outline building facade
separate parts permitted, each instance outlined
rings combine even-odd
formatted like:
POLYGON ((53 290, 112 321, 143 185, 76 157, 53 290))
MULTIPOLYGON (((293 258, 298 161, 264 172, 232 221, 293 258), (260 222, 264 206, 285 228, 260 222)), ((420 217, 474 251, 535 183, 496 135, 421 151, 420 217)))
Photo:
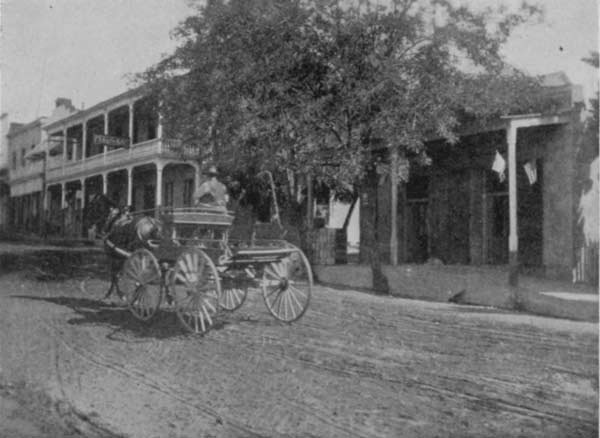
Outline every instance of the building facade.
MULTIPOLYGON (((579 92, 555 74, 549 92, 563 97, 563 104, 546 114, 530 114, 499 119, 485 127, 466 128, 459 141, 452 145, 442 140, 429 142, 426 147, 432 165, 410 168, 408 181, 399 183, 397 204, 392 203, 391 177, 374 171, 371 176, 371 182, 361 194, 361 261, 368 262, 375 247, 385 263, 393 261, 393 250, 399 263, 422 263, 433 260, 446 264, 479 265, 516 265, 520 271, 539 273, 555 278, 591 282, 597 282, 597 241, 595 245, 595 260, 582 260, 582 254, 589 254, 581 229, 582 218, 578 212, 580 201, 585 192, 579 182, 589 174, 589 169, 598 146, 585 141, 579 92), (578 271, 586 270, 585 275, 576 276, 578 271)), ((380 151, 383 165, 390 160, 388 151, 380 151)))

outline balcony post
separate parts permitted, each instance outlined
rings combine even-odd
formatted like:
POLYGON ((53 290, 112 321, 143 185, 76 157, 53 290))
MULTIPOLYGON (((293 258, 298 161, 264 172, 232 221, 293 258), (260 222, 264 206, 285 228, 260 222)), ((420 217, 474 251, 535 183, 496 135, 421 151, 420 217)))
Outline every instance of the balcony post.
POLYGON ((68 148, 67 141, 67 133, 66 128, 63 128, 62 132, 63 138, 63 156, 62 165, 64 170, 64 164, 66 163, 67 159, 67 146, 68 148))
MULTIPOLYGON (((109 131, 108 118, 108 111, 106 110, 105 109, 103 113, 104 117, 104 135, 108 135, 109 131)), ((107 151, 107 144, 103 145, 103 150, 104 158, 105 158, 107 151)))
POLYGON ((128 129, 130 141, 130 146, 133 145, 134 141, 133 142, 134 134, 134 103, 132 102, 128 104, 129 110, 129 131, 128 129))
POLYGON ((87 120, 86 118, 83 122, 82 131, 83 131, 82 138, 82 161, 85 161, 87 149, 87 120))
POLYGON ((157 131, 157 137, 160 141, 162 139, 163 133, 163 121, 161 116, 159 112, 158 116, 157 131))

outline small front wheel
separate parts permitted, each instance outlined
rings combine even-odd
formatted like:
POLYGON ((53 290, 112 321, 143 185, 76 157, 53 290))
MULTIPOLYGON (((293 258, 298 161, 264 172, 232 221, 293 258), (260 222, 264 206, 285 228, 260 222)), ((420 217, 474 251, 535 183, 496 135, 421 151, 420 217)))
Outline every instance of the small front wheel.
POLYGON ((233 311, 241 307, 246 300, 248 287, 245 281, 241 280, 233 275, 229 277, 226 273, 221 280, 222 294, 221 292, 219 303, 222 308, 228 311, 233 311))
POLYGON ((177 315, 181 323, 187 330, 197 334, 205 334, 214 323, 219 309, 220 281, 217 269, 208 255, 203 251, 197 248, 187 248, 177 257, 173 269, 173 274, 169 276, 170 285, 169 287, 177 315))
POLYGON ((263 276, 261 284, 265 303, 271 314, 276 318, 285 322, 292 322, 298 319, 306 312, 310 300, 313 281, 312 273, 309 262, 301 250, 294 247, 290 254, 279 261, 267 264, 263 270, 263 276))
POLYGON ((157 260, 151 252, 146 249, 139 249, 129 256, 124 264, 119 276, 119 289, 123 291, 125 299, 132 314, 138 319, 144 321, 151 319, 159 308, 162 298, 162 281, 160 268, 157 260))

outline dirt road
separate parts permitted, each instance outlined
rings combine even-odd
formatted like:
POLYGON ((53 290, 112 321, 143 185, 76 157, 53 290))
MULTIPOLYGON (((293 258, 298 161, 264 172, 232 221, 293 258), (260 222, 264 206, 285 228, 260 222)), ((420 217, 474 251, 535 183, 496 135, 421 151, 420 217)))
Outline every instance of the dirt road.
POLYGON ((55 400, 65 401, 105 436, 158 437, 486 437, 509 436, 536 437, 590 437, 598 435, 598 325, 512 314, 489 309, 378 297, 356 292, 317 287, 308 313, 294 325, 279 324, 269 316, 258 293, 252 293, 242 310, 226 315, 218 327, 201 339, 183 334, 174 315, 167 311, 161 312, 149 324, 136 322, 126 309, 100 300, 106 286, 105 280, 80 278, 39 281, 26 269, 0 273, 0 375, 4 381, 23 382, 46 391, 55 400))

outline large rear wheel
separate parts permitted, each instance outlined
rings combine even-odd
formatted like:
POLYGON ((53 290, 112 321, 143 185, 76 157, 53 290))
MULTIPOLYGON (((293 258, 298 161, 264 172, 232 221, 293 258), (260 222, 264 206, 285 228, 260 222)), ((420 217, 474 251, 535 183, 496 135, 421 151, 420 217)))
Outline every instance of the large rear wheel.
POLYGON ((169 288, 173 299, 176 312, 181 323, 187 330, 197 334, 207 333, 215 322, 219 307, 220 281, 217 269, 208 255, 203 251, 197 248, 187 248, 176 259, 173 269, 173 273, 170 277, 171 284, 169 288))
POLYGON ((132 314, 138 319, 144 321, 151 319, 159 308, 162 298, 162 284, 161 273, 158 262, 152 253, 146 249, 139 249, 130 255, 125 262, 119 276, 119 288, 123 293, 125 299, 132 314))
POLYGON ((310 300, 313 281, 312 273, 309 262, 301 250, 294 247, 289 255, 279 261, 267 264, 264 268, 262 282, 263 298, 268 309, 275 318, 288 323, 297 320, 306 312, 310 300))

